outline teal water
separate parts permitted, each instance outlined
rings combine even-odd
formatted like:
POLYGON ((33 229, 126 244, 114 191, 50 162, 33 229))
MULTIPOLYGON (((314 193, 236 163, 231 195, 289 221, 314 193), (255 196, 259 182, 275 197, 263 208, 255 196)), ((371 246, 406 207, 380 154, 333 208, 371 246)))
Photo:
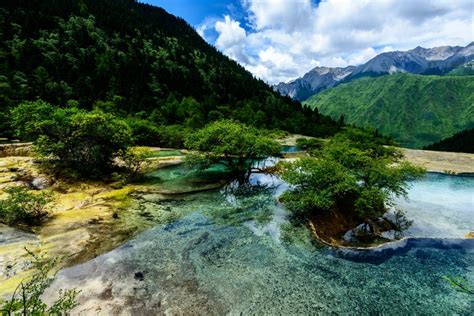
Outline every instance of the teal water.
MULTIPOLYGON (((99 306, 102 313, 161 314, 301 315, 317 314, 452 315, 471 315, 474 308, 474 296, 454 290, 443 278, 444 275, 462 277, 474 285, 474 240, 454 238, 441 240, 429 238, 408 239, 377 250, 355 251, 338 251, 312 244, 310 236, 304 229, 291 228, 286 222, 286 211, 274 198, 287 188, 278 178, 257 173, 251 177, 252 187, 244 189, 230 187, 189 195, 185 203, 177 203, 172 207, 191 209, 188 215, 168 225, 157 226, 120 247, 89 262, 61 271, 49 291, 53 293, 60 288, 75 287, 82 290, 76 312, 95 312, 99 306)), ((448 176, 430 177, 414 184, 409 195, 420 199, 409 202, 414 208, 426 202, 422 197, 440 184, 460 194, 459 199, 472 198, 474 187, 470 181, 448 176)), ((157 171, 156 177, 176 181, 190 175, 178 166, 157 171)), ((463 221, 467 220, 472 226, 472 216, 465 219, 462 202, 460 212, 454 205, 452 218, 462 217, 459 222, 452 220, 458 232, 463 231, 463 221)), ((437 214, 428 213, 427 223, 437 214)), ((436 204, 436 199, 432 196, 429 203, 436 204)), ((450 235, 454 231, 451 226, 446 232, 450 235)), ((432 207, 431 212, 437 212, 438 208, 432 207)))
POLYGON ((282 150, 281 153, 293 153, 302 152, 301 148, 297 146, 293 146, 285 145, 286 146, 282 146, 282 150))
POLYGON ((413 225, 406 231, 405 236, 418 237, 459 238, 474 230, 474 177, 449 176, 431 173, 427 175, 425 179, 414 183, 408 194, 408 200, 401 198, 396 199, 396 204, 399 209, 405 210, 409 219, 413 221, 413 225))

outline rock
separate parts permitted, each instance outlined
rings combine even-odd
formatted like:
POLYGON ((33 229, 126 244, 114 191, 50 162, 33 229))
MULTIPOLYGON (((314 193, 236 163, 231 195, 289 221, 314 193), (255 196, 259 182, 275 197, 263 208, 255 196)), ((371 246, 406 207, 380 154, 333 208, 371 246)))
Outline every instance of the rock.
POLYGON ((137 272, 134 275, 134 279, 138 280, 139 281, 144 281, 144 276, 143 272, 139 272, 141 271, 137 272))
POLYGON ((474 231, 472 231, 470 232, 466 234, 465 233, 465 238, 474 238, 474 231))
POLYGON ((372 226, 367 223, 363 223, 348 231, 343 235, 342 240, 346 242, 353 243, 361 242, 369 236, 372 236, 374 232, 373 231, 372 226))
POLYGON ((30 186, 34 189, 38 190, 42 190, 47 188, 50 187, 50 181, 48 178, 44 177, 36 177, 38 178, 34 178, 30 183, 30 186))

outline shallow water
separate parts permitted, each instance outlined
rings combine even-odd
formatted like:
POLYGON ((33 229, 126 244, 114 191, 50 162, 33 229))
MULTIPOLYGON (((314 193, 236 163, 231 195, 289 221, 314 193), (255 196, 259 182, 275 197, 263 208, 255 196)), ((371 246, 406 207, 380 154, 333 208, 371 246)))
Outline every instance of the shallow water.
POLYGON ((432 173, 427 175, 425 179, 413 183, 408 195, 408 200, 401 198, 396 199, 396 207, 405 210, 408 218, 413 221, 412 225, 404 234, 409 237, 418 237, 459 238, 474 230, 474 177, 450 176, 432 173))
MULTIPOLYGON (((193 314, 258 314, 273 315, 342 313, 347 314, 448 314, 471 315, 474 308, 474 296, 456 291, 441 276, 461 276, 474 285, 474 240, 451 239, 447 240, 420 239, 406 240, 378 251, 342 252, 312 245, 308 235, 298 229, 280 230, 286 221, 286 211, 274 198, 287 188, 278 178, 257 173, 251 179, 253 187, 246 190, 227 188, 190 195, 186 200, 173 204, 173 208, 184 208, 192 210, 189 215, 169 225, 157 226, 122 246, 87 263, 61 271, 46 296, 50 296, 59 289, 75 287, 82 290, 76 311, 95 312, 99 306, 102 314, 121 313, 144 314, 150 313, 193 314), (288 244, 283 235, 298 236, 288 244)), ((466 229, 466 220, 472 225, 469 216, 468 201, 474 191, 474 186, 470 179, 431 175, 426 179, 414 184, 410 192, 411 204, 403 204, 408 216, 416 221, 423 219, 437 227, 437 237, 442 236, 444 227, 436 216, 441 212, 450 219, 444 237, 459 237, 466 229), (455 206, 448 202, 453 193, 457 197, 455 206), (428 201, 432 207, 425 209, 421 206, 428 201), (438 190, 432 197, 426 196, 431 190, 438 190)), ((190 175, 178 167, 160 171, 154 175, 164 181, 176 181, 190 175)), ((411 236, 420 236, 429 231, 423 222, 416 222, 410 232, 411 236)))
POLYGON ((302 151, 300 147, 296 146, 284 145, 286 146, 282 146, 281 154, 282 153, 295 153, 300 152, 302 151))

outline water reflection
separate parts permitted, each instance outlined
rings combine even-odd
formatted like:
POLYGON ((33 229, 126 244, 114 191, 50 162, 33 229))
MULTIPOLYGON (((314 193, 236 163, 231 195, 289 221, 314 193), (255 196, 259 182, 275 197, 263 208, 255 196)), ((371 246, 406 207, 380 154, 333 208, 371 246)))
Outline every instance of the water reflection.
POLYGON ((52 287, 51 293, 60 288, 76 287, 83 290, 79 296, 79 305, 76 312, 90 313, 100 308, 103 313, 204 314, 266 314, 270 315, 319 314, 420 314, 441 315, 448 314, 469 315, 473 308, 471 296, 453 290, 442 278, 443 275, 458 275, 473 283, 474 244, 468 243, 442 247, 423 242, 407 241, 405 247, 398 246, 396 255, 380 254, 385 259, 374 262, 374 257, 354 257, 348 260, 325 249, 310 249, 293 244, 279 243, 266 235, 259 236, 243 225, 227 225, 217 224, 198 211, 169 225, 156 227, 123 246, 85 264, 61 271, 52 287), (144 277, 141 281, 133 278, 138 272, 144 277))
MULTIPOLYGON (((76 312, 95 313, 98 309, 107 314, 256 314, 286 315, 301 314, 447 314, 470 315, 474 307, 472 297, 454 290, 442 279, 444 275, 460 276, 474 285, 474 240, 421 238, 407 239, 370 250, 339 250, 315 247, 307 229, 289 224, 287 213, 277 198, 288 186, 277 177, 263 173, 252 173, 245 184, 229 181, 224 170, 212 169, 204 172, 176 167, 161 169, 154 176, 158 190, 170 186, 182 191, 184 186, 195 191, 177 200, 156 201, 150 208, 171 207, 173 211, 184 215, 168 225, 159 225, 119 248, 84 264, 61 271, 50 290, 53 294, 57 289, 75 287, 82 290, 76 312), (222 175, 226 182, 217 189, 196 192, 212 172, 222 175), (143 277, 138 280, 134 277, 138 273, 143 277)), ((407 204, 397 204, 406 209, 408 217, 414 220, 415 230, 409 229, 411 236, 423 233, 429 235, 436 231, 442 236, 452 234, 459 238, 472 224, 472 207, 473 180, 429 175, 427 179, 413 184, 407 204), (448 203, 455 196, 456 203, 448 203)), ((273 160, 259 162, 262 168, 273 164, 273 160)))

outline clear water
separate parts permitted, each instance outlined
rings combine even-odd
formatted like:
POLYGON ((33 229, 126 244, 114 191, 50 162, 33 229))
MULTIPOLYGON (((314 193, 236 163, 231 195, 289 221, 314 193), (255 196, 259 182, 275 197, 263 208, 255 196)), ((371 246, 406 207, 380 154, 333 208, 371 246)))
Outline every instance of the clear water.
POLYGON ((298 146, 294 146, 284 145, 286 146, 282 146, 281 154, 282 153, 292 153, 301 152, 301 150, 298 146))
POLYGON ((397 208, 405 210, 408 218, 413 221, 412 226, 406 231, 405 235, 411 237, 459 238, 474 230, 474 177, 468 177, 450 176, 430 173, 424 180, 414 183, 408 194, 408 199, 398 198, 396 201, 397 208))
MULTIPOLYGON (((75 287, 82 290, 76 312, 90 313, 100 311, 105 314, 129 313, 134 314, 195 314, 270 315, 333 314, 441 315, 450 314, 471 315, 474 308, 474 296, 454 290, 441 276, 459 276, 474 284, 474 240, 458 239, 409 239, 382 249, 361 251, 338 251, 313 245, 309 235, 300 229, 280 229, 286 222, 286 210, 274 199, 287 187, 278 178, 259 174, 252 177, 253 189, 245 191, 228 188, 194 194, 184 203, 177 203, 172 207, 189 209, 188 215, 169 225, 155 227, 124 245, 87 263, 61 271, 46 296, 62 288, 75 287), (294 237, 290 243, 284 235, 294 237)), ((410 192, 411 206, 421 208, 423 203, 439 204, 426 209, 427 213, 407 212, 414 219, 423 219, 442 230, 436 217, 442 205, 452 205, 443 199, 435 200, 437 196, 454 191, 459 203, 452 206, 453 213, 446 234, 458 235, 465 230, 465 215, 464 202, 473 196, 474 189, 471 180, 442 176, 431 176, 415 184, 410 192), (438 192, 430 198, 431 190, 438 192)), ((178 167, 160 170, 155 176, 172 182, 183 178, 178 167)), ((423 228, 424 222, 411 233, 431 231, 423 228)), ((445 209, 443 214, 448 216, 450 211, 445 209)))

